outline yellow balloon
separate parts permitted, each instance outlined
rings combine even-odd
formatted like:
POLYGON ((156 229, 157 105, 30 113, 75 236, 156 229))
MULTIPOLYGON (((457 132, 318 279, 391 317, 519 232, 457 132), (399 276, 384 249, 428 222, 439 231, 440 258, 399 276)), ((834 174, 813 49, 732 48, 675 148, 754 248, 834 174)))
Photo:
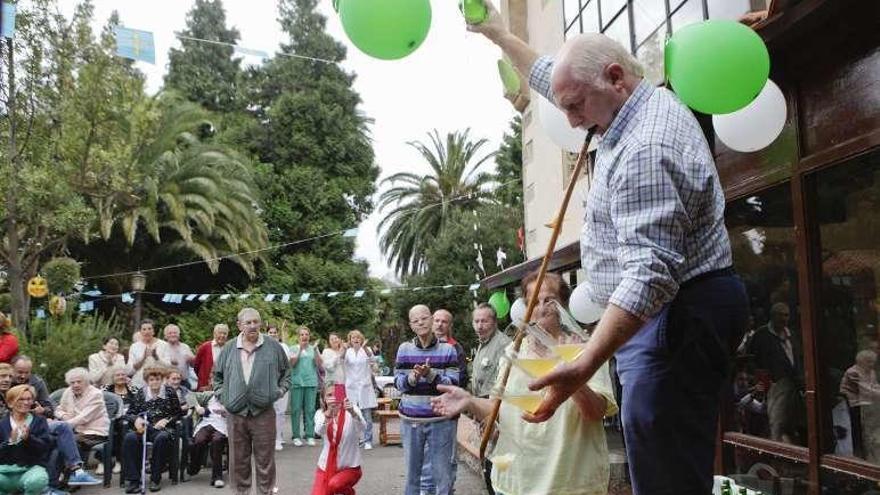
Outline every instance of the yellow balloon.
POLYGON ((37 298, 41 298, 46 296, 49 291, 47 283, 45 279, 38 275, 29 280, 27 288, 28 294, 32 297, 37 298))

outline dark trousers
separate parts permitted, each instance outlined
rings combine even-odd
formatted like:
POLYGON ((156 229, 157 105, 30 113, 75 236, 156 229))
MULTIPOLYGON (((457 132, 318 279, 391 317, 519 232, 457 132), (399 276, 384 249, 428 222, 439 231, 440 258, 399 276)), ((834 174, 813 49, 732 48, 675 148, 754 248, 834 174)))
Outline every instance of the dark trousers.
POLYGON ((208 451, 210 451, 212 463, 212 471, 211 482, 222 478, 223 464, 223 455, 225 447, 227 443, 227 437, 212 426, 209 425, 202 428, 196 433, 190 446, 190 456, 188 469, 188 473, 192 476, 196 475, 204 465, 207 457, 208 451))
POLYGON ((270 407, 256 416, 245 416, 233 414, 227 416, 230 439, 231 456, 230 471, 233 481, 235 493, 242 495, 250 493, 253 482, 252 475, 255 470, 257 494, 266 495, 271 494, 276 480, 275 450, 276 425, 274 408, 270 407))
POLYGON ((737 342, 747 324, 748 304, 745 289, 739 278, 725 270, 682 285, 675 299, 644 325, 616 354, 619 375, 622 383, 622 420, 634 495, 709 495, 712 491, 716 433, 721 393, 727 382, 730 342, 737 342))
POLYGON ((495 495, 495 492, 491 482, 491 475, 493 466, 491 461, 487 459, 483 459, 483 475, 485 484, 487 491, 490 495, 495 495))
MULTIPOLYGON (((148 440, 153 442, 151 460, 151 481, 157 482, 161 480, 161 473, 166 468, 171 456, 171 450, 174 446, 173 437, 168 431, 148 428, 146 435, 148 440)), ((141 482, 142 454, 143 450, 142 435, 130 430, 125 436, 123 442, 123 467, 126 481, 137 483, 141 482)))

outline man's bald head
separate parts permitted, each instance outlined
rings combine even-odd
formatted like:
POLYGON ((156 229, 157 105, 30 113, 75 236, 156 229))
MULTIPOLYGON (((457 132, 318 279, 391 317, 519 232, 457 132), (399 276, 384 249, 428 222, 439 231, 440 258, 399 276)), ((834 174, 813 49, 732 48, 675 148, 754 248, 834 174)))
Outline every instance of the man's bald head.
POLYGON ((423 336, 432 330, 432 315, 429 307, 425 305, 420 304, 412 307, 409 311, 409 318, 410 328, 419 336, 423 336))

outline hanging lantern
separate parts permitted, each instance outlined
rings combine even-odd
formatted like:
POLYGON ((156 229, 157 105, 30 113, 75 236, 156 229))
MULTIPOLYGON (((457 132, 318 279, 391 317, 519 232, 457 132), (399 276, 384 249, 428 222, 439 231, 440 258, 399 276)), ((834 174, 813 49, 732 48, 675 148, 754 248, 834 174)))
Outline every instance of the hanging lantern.
POLYGON ((61 316, 65 312, 67 303, 65 298, 58 295, 56 295, 50 298, 49 305, 49 312, 54 316, 61 316))
POLYGON ((41 298, 46 296, 49 291, 47 283, 45 279, 38 275, 29 280, 27 288, 28 294, 32 297, 37 298, 41 298))

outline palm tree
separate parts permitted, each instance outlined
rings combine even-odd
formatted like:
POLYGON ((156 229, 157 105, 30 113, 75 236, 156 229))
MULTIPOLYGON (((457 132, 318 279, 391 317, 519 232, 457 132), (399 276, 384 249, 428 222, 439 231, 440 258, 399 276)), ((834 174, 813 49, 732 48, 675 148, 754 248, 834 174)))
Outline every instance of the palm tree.
MULTIPOLYGON (((231 149, 206 143, 204 139, 213 133, 213 126, 208 119, 209 114, 197 105, 166 95, 159 102, 162 114, 156 133, 139 151, 138 166, 143 173, 142 186, 128 198, 110 197, 98 202, 102 236, 106 241, 112 234, 114 225, 119 225, 128 245, 134 244, 139 227, 144 229, 162 250, 191 252, 206 262, 211 271, 216 273, 219 267, 218 257, 260 250, 268 245, 268 234, 256 203, 258 194, 245 160, 231 149)), ((236 256, 229 257, 253 278, 255 256, 236 256)))
POLYGON ((397 173, 383 180, 381 184, 391 186, 379 197, 379 206, 381 210, 391 207, 379 224, 378 231, 384 230, 380 238, 380 247, 386 257, 393 261, 396 273, 401 277, 423 272, 425 268, 425 253, 430 242, 441 233, 454 210, 471 210, 490 201, 491 192, 488 187, 493 181, 491 174, 480 171, 481 166, 496 155, 495 151, 477 158, 482 147, 487 144, 486 138, 472 141, 469 135, 470 129, 447 134, 444 142, 436 129, 428 134, 431 142, 412 141, 407 143, 419 152, 431 168, 431 174, 421 175, 410 172, 397 173))

